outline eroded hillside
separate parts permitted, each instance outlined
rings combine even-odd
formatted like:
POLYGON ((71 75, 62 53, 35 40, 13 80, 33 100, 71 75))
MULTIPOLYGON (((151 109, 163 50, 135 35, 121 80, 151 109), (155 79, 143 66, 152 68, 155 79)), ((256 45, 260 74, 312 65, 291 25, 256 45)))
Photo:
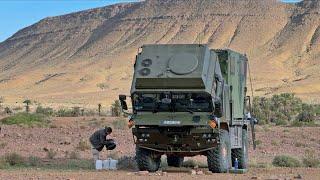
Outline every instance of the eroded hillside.
POLYGON ((47 18, 31 26, 21 30, 7 40, 0 44, 0 84, 1 96, 5 97, 8 102, 15 102, 21 99, 28 98, 47 103, 69 104, 76 103, 93 103, 102 102, 109 105, 119 93, 128 93, 132 76, 132 66, 137 48, 144 44, 153 43, 208 43, 211 48, 229 48, 245 53, 249 56, 254 85, 255 93, 261 95, 266 95, 283 92, 292 92, 309 101, 318 101, 320 92, 320 64, 318 60, 320 53, 320 2, 316 0, 306 0, 295 5, 281 3, 275 0, 262 1, 258 0, 149 0, 143 2, 120 4, 54 17, 47 18))

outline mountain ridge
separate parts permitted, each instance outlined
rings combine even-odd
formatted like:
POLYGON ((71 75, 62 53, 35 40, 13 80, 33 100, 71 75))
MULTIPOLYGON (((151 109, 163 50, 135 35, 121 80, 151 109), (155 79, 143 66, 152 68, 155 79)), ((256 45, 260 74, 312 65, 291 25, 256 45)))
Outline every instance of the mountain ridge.
POLYGON ((118 4, 44 19, 35 24, 21 30, 5 41, 0 44, 0 89, 8 100, 13 102, 19 99, 29 98, 48 103, 96 103, 102 101, 106 104, 110 104, 116 98, 117 94, 129 92, 133 61, 138 48, 143 44, 190 43, 202 43, 207 44, 212 48, 229 48, 248 55, 253 76, 255 95, 267 95, 284 92, 292 92, 310 102, 319 101, 320 88, 319 65, 317 58, 320 54, 320 2, 313 0, 305 0, 296 4, 289 4, 281 3, 275 0, 266 1, 254 0, 227 1, 219 0, 148 0, 139 2, 118 4), (40 81, 49 77, 47 81, 40 81))

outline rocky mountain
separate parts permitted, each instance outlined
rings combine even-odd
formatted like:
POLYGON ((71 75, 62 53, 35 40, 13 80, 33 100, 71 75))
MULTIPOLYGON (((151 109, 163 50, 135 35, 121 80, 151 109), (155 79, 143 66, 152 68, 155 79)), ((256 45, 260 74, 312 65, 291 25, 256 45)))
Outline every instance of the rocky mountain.
POLYGON ((247 54, 250 60, 250 66, 253 82, 255 95, 269 95, 282 92, 293 92, 309 102, 318 102, 320 93, 320 31, 320 0, 308 0, 295 4, 287 4, 274 0, 147 0, 142 2, 119 4, 78 12, 61 16, 46 18, 35 24, 21 30, 5 41, 0 44, 0 87, 1 95, 9 102, 14 102, 29 98, 44 103, 67 104, 92 104, 100 102, 104 104, 110 104, 119 93, 128 93, 132 76, 132 66, 137 49, 143 44, 156 43, 162 44, 171 43, 206 43, 213 48, 229 48, 247 54))

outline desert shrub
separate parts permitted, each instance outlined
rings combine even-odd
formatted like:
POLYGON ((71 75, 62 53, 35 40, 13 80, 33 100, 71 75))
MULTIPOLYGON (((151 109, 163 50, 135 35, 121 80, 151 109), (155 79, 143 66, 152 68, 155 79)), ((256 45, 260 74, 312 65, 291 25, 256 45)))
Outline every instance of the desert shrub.
POLYGON ((0 145, 0 149, 4 149, 7 145, 7 142, 1 142, 0 145))
POLYGON ((80 107, 73 107, 72 109, 73 117, 76 117, 80 116, 80 107))
POLYGON ((287 121, 282 119, 278 119, 274 120, 275 125, 279 126, 283 125, 287 125, 287 121))
POLYGON ((54 124, 52 124, 48 127, 51 128, 58 128, 58 126, 54 124))
POLYGON ((4 158, 7 163, 12 166, 19 165, 23 165, 24 163, 24 158, 20 155, 16 153, 7 153, 9 154, 5 154, 4 158))
POLYGON ((258 123, 262 125, 268 123, 269 123, 271 114, 270 108, 271 102, 270 104, 270 99, 263 97, 255 97, 253 100, 253 104, 252 109, 253 107, 252 111, 254 112, 254 116, 259 120, 258 123))
POLYGON ((122 118, 120 118, 116 119, 116 120, 112 122, 112 126, 116 129, 123 129, 121 130, 126 129, 127 125, 127 123, 126 119, 122 118))
POLYGON ((313 122, 315 118, 315 115, 311 112, 303 111, 305 112, 300 112, 297 117, 297 120, 303 122, 313 122))
POLYGON ((301 121, 295 120, 291 122, 290 125, 290 126, 295 127, 301 127, 305 124, 301 121))
MULTIPOLYGON (((285 125, 292 121, 296 120, 304 122, 312 122, 316 118, 318 110, 320 111, 319 105, 313 105, 302 103, 302 100, 298 98, 293 94, 288 93, 284 93, 279 95, 274 95, 270 98, 262 97, 255 97, 253 101, 253 111, 255 116, 259 120, 258 124, 267 124, 271 122, 277 125, 285 125)), ((303 125, 309 125, 308 123, 303 125)))
POLYGON ((69 160, 66 164, 59 164, 58 167, 62 169, 79 170, 92 170, 94 168, 93 164, 91 160, 74 159, 69 160))
POLYGON ((290 126, 295 127, 310 126, 308 127, 316 126, 318 125, 314 122, 316 121, 305 122, 297 120, 295 120, 291 122, 290 125, 290 126))
POLYGON ((89 109, 85 111, 84 110, 84 115, 87 116, 94 116, 96 114, 95 110, 89 109))
POLYGON ((102 90, 104 90, 109 88, 109 85, 108 85, 104 83, 101 83, 97 84, 97 86, 98 87, 102 90))
POLYGON ((36 113, 41 114, 47 115, 48 116, 52 116, 54 112, 55 111, 51 108, 47 107, 45 108, 41 106, 38 106, 36 109, 36 113))
POLYGON ((11 109, 9 107, 5 107, 4 111, 6 114, 10 114, 13 113, 11 109))
POLYGON ((52 149, 47 150, 49 151, 45 151, 47 152, 46 157, 49 159, 54 159, 57 154, 57 152, 52 149))
POLYGON ((295 142, 295 147, 306 147, 306 144, 305 144, 301 142, 295 142))
POLYGON ((289 129, 284 129, 283 132, 286 133, 286 132, 290 132, 289 129))
POLYGON ((300 161, 290 156, 284 155, 278 155, 280 156, 275 156, 272 162, 273 165, 279 167, 300 167, 301 165, 300 161))
POLYGON ((316 167, 320 167, 320 161, 319 157, 316 156, 314 152, 314 151, 307 150, 305 153, 306 154, 304 158, 303 159, 303 163, 305 167, 311 167, 315 168, 316 167))
POLYGON ((31 126, 36 125, 40 126, 47 125, 49 122, 48 118, 45 116, 41 114, 35 114, 23 113, 19 113, 14 115, 3 119, 2 122, 3 124, 12 125, 16 124, 19 125, 24 125, 31 126))
POLYGON ((80 107, 74 107, 71 109, 66 109, 62 108, 57 111, 56 114, 57 117, 76 117, 80 116, 80 107))
POLYGON ((314 107, 314 111, 316 115, 316 116, 320 116, 320 104, 315 104, 314 107))
POLYGON ((271 143, 271 145, 276 146, 280 145, 279 144, 279 142, 275 140, 272 140, 271 143))
POLYGON ((273 165, 263 162, 257 162, 257 159, 255 158, 250 158, 249 161, 248 165, 250 166, 248 167, 255 168, 268 168, 272 166, 273 165))
POLYGON ((3 96, 0 96, 0 107, 2 107, 2 103, 4 103, 5 99, 3 96))
POLYGON ((67 109, 60 109, 56 112, 56 116, 59 117, 72 117, 72 111, 67 109))
POLYGON ((255 140, 255 144, 258 146, 262 144, 262 141, 260 140, 255 140))
POLYGON ((82 139, 82 140, 79 141, 77 148, 78 149, 81 151, 85 151, 90 149, 90 146, 87 141, 86 141, 82 139))
POLYGON ((78 152, 74 151, 73 151, 69 153, 69 158, 72 159, 80 159, 80 154, 78 152))
POLYGON ((116 101, 112 104, 111 109, 111 114, 113 117, 117 117, 121 116, 121 105, 119 100, 114 100, 116 101))
POLYGON ((117 168, 120 170, 137 170, 138 168, 135 158, 135 157, 128 156, 125 156, 121 157, 118 161, 117 168))
POLYGON ((30 166, 34 166, 35 167, 40 165, 40 158, 35 156, 30 156, 28 159, 28 165, 30 166))
POLYGON ((302 112, 297 116, 297 120, 305 122, 311 122, 315 120, 317 113, 317 106, 319 105, 315 105, 307 104, 303 103, 302 106, 302 112))
POLYGON ((4 169, 8 167, 8 164, 4 158, 0 158, 0 169, 4 169))

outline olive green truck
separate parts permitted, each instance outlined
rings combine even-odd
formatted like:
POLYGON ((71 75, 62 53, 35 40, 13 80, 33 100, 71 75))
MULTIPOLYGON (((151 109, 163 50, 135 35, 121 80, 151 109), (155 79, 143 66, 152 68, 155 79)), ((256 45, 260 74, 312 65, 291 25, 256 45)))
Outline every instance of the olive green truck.
POLYGON ((207 45, 195 44, 170 44, 168 45, 146 45, 142 46, 136 58, 130 96, 119 95, 119 100, 125 113, 128 109, 125 97, 130 97, 132 104, 132 112, 129 117, 129 126, 132 126, 132 131, 136 148, 136 158, 139 169, 154 172, 160 168, 162 154, 166 155, 168 166, 182 167, 184 157, 200 155, 206 156, 209 170, 215 173, 227 172, 236 162, 239 169, 246 169, 248 161, 248 129, 250 125, 248 103, 246 82, 248 61, 246 56, 230 50, 217 50, 209 49, 207 45))

